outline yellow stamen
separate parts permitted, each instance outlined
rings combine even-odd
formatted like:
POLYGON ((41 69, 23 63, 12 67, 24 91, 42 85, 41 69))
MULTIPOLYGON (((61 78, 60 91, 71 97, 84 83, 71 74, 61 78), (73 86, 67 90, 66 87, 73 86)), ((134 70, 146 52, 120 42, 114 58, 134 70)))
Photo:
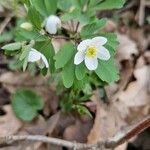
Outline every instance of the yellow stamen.
POLYGON ((96 55, 96 51, 97 51, 96 47, 92 46, 93 47, 88 47, 86 51, 86 56, 91 57, 95 57, 96 55))

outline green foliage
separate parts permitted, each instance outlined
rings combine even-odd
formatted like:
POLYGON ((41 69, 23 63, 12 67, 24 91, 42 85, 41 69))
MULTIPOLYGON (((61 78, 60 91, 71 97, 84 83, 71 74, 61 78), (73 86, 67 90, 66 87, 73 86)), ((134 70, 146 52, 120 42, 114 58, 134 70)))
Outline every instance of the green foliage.
POLYGON ((70 60, 64 67, 62 73, 62 77, 64 86, 67 88, 71 87, 73 85, 75 74, 75 66, 73 62, 73 60, 70 60))
POLYGON ((56 69, 58 69, 64 67, 67 63, 72 57, 75 53, 75 49, 73 44, 71 43, 65 43, 60 49, 58 53, 56 54, 54 58, 56 61, 55 60, 55 65, 56 69))
POLYGON ((57 1, 59 0, 31 0, 32 4, 35 8, 42 16, 46 17, 52 14, 55 14, 57 9, 57 1))
POLYGON ((101 1, 95 5, 94 9, 99 10, 105 10, 114 9, 118 9, 122 7, 123 7, 124 4, 126 0, 114 0, 116 1, 112 0, 103 0, 105 1, 101 1))
POLYGON ((84 26, 82 29, 80 34, 82 38, 88 38, 92 36, 92 35, 97 33, 102 27, 104 27, 107 21, 107 20, 103 18, 104 19, 96 20, 93 22, 84 26))
POLYGON ((80 105, 74 105, 73 108, 78 111, 80 115, 85 115, 86 114, 90 116, 92 119, 92 116, 88 109, 84 106, 80 105))
POLYGON ((15 94, 12 97, 12 106, 13 110, 18 118, 24 121, 31 121, 37 116, 38 112, 39 109, 40 111, 43 107, 43 101, 41 97, 39 96, 34 92, 30 90, 26 89, 20 89, 22 90, 17 90, 15 94))
POLYGON ((108 83, 115 81, 117 81, 119 79, 118 70, 117 71, 116 67, 114 63, 114 60, 112 59, 107 60, 109 61, 104 61, 100 60, 99 63, 98 67, 95 72, 102 81, 106 81, 108 83))
POLYGON ((37 28, 36 29, 40 30, 41 29, 42 19, 40 15, 37 10, 36 10, 34 6, 31 5, 28 9, 28 16, 33 25, 37 28))
POLYGON ((87 70, 84 64, 85 63, 80 63, 82 64, 77 65, 75 69, 75 74, 77 79, 80 80, 81 80, 85 77, 87 70))
MULTIPOLYGON (((7 41, 11 41, 15 33, 14 42, 6 45, 2 47, 7 55, 14 56, 17 60, 11 67, 15 69, 23 67, 24 72, 28 66, 28 59, 31 48, 33 48, 45 56, 49 64, 49 67, 40 69, 40 72, 44 75, 50 74, 53 79, 54 85, 56 85, 57 93, 60 97, 61 101, 61 106, 63 110, 72 111, 77 111, 81 114, 86 114, 91 115, 87 108, 83 105, 81 103, 90 99, 94 90, 104 86, 119 79, 119 74, 114 62, 114 57, 118 44, 117 38, 116 34, 112 33, 101 33, 101 29, 106 26, 107 20, 106 18, 97 19, 96 15, 97 11, 104 10, 117 9, 122 7, 126 0, 55 0, 20 0, 27 8, 27 18, 17 20, 15 30, 13 27, 13 32, 8 33, 0 37, 0 43, 6 37, 7 41), (107 43, 103 46, 110 51, 111 58, 107 61, 99 60, 98 68, 93 71, 88 70, 86 66, 84 61, 78 65, 74 65, 74 58, 77 51, 77 47, 80 42, 86 39, 91 39, 97 36, 102 36, 107 38, 107 43), (55 35, 50 34, 45 30, 45 26, 47 19, 49 15, 55 15, 59 17, 64 25, 64 21, 66 26, 61 27, 55 35), (53 39, 58 39, 61 37, 66 40, 62 45, 56 54, 53 45, 53 39), (31 27, 34 27, 29 30, 25 30, 27 29, 21 27, 21 24, 26 22, 31 23, 31 27)), ((19 118, 23 120, 28 121, 32 120, 37 115, 37 111, 43 107, 43 104, 40 97, 37 96, 34 92, 27 90, 19 90, 14 94, 12 103, 14 111, 19 118)), ((35 72, 39 72, 39 68, 37 71, 34 63, 29 63, 32 64, 34 69, 29 68, 35 72)), ((37 60, 40 62, 34 61, 40 63, 41 60, 37 60)))
POLYGON ((47 40, 38 42, 35 43, 34 48, 39 50, 47 59, 49 63, 49 69, 51 73, 53 73, 55 69, 54 65, 54 61, 53 58, 55 53, 54 50, 53 45, 52 45, 50 40, 48 38, 47 40))
POLYGON ((22 45, 20 42, 15 42, 17 43, 11 43, 6 45, 1 48, 8 51, 15 51, 21 49, 22 45))

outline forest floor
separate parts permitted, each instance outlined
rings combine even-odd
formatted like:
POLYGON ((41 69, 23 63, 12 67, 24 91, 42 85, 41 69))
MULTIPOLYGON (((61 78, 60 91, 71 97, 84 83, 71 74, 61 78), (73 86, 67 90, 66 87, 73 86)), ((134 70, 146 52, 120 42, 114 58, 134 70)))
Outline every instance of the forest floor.
MULTIPOLYGON (((93 118, 86 116, 81 116, 75 113, 63 113, 60 109, 59 104, 59 100, 55 93, 55 88, 46 84, 47 77, 43 77, 39 74, 33 75, 29 72, 23 72, 15 69, 9 64, 12 64, 14 58, 4 56, 3 51, 0 49, 0 136, 5 136, 14 134, 21 135, 47 135, 47 136, 59 138, 70 141, 74 141, 82 143, 94 143, 100 140, 104 140, 111 137, 122 128, 130 125, 150 115, 150 19, 148 19, 148 12, 150 12, 150 6, 147 4, 142 4, 136 0, 132 0, 127 3, 125 7, 120 10, 114 11, 106 14, 105 12, 98 13, 98 17, 105 16, 110 18, 106 26, 102 31, 111 32, 116 32, 120 44, 117 50, 116 59, 116 64, 120 71, 120 80, 117 82, 105 87, 106 95, 106 100, 100 100, 98 89, 90 101, 85 103, 86 107, 92 112, 93 118), (17 89, 23 87, 33 89, 38 92, 38 94, 42 96, 45 104, 43 110, 39 112, 40 115, 30 123, 23 122, 16 118, 12 110, 11 103, 11 96, 17 89)), ((11 5, 2 5, 0 1, 0 47, 6 43, 12 42, 14 36, 10 29, 14 27, 14 23, 17 18, 24 15, 23 11, 17 17, 10 15, 11 9, 11 5)), ((147 129, 138 136, 138 135, 132 138, 114 150, 150 150, 150 129, 147 129)), ((59 146, 55 146, 48 144, 44 144, 41 142, 24 142, 22 143, 5 147, 5 146, 0 147, 0 150, 18 150, 22 149, 29 150, 45 150, 49 149, 56 150, 66 149, 59 146)), ((58 46, 59 42, 54 43, 58 46)))

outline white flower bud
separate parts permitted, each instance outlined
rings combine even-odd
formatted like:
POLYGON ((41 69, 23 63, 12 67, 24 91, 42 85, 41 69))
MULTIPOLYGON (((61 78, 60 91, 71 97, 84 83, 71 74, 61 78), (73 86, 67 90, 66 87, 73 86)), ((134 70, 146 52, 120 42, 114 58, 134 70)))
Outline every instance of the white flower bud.
POLYGON ((28 22, 25 22, 21 24, 20 27, 28 31, 31 31, 33 28, 32 24, 28 22))
POLYGON ((48 68, 49 66, 48 62, 45 56, 41 53, 35 49, 33 48, 32 47, 30 53, 29 51, 28 62, 36 62, 41 69, 45 67, 48 68))
POLYGON ((48 17, 46 21, 45 28, 48 33, 52 34, 56 34, 58 29, 61 28, 61 21, 59 17, 52 15, 48 17))

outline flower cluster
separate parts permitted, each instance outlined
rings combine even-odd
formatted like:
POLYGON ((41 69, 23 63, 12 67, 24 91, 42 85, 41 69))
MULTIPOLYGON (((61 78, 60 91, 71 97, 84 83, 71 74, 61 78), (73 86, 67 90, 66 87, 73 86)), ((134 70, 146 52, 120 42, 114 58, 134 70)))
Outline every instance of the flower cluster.
MULTIPOLYGON (((109 51, 103 46, 107 43, 107 38, 101 36, 90 39, 88 39, 81 41, 77 47, 77 51, 78 50, 74 58, 74 63, 75 65, 79 65, 82 61, 84 61, 86 66, 89 70, 96 70, 98 66, 98 59, 105 60, 105 61, 109 60, 110 56, 110 55, 109 51)), ((48 62, 46 58, 43 54, 36 50, 32 48, 29 54, 28 62, 37 62, 37 63, 41 69, 42 68, 44 67, 48 68, 48 62)), ((58 29, 61 27, 61 21, 58 16, 50 15, 46 20, 45 28, 48 33, 51 34, 56 34, 58 29)))

